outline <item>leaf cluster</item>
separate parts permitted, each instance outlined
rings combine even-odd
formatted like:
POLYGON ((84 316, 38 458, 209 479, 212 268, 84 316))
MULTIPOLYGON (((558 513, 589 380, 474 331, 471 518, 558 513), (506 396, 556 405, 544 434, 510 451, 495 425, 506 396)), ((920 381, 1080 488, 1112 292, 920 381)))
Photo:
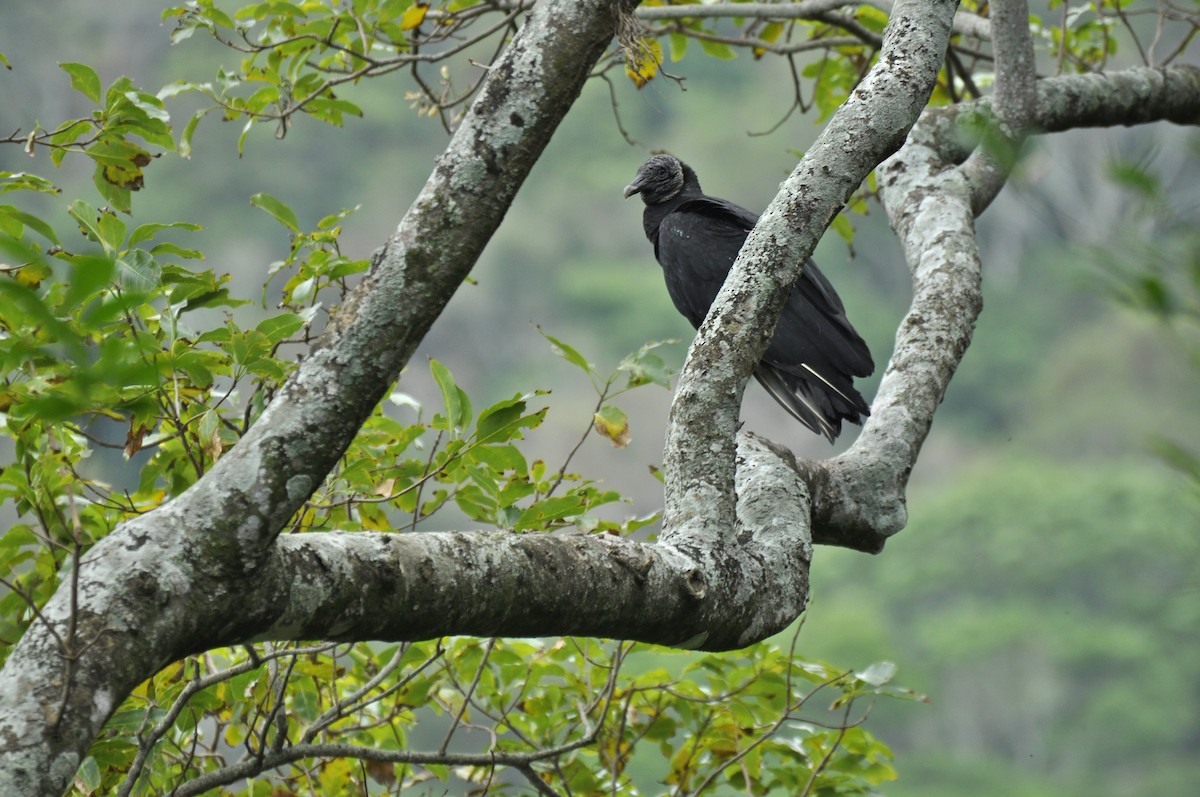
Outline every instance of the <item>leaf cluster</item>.
POLYGON ((729 787, 751 794, 769 793, 863 795, 895 777, 889 749, 860 727, 875 696, 921 697, 888 684, 895 667, 885 662, 855 673, 799 657, 775 643, 754 647, 746 656, 710 655, 701 657, 629 644, 577 639, 543 641, 454 638, 398 645, 266 645, 209 652, 168 668, 138 688, 110 723, 75 779, 80 793, 145 794, 232 783, 247 760, 279 765, 274 777, 266 778, 254 767, 240 794, 335 794, 378 787, 397 794, 432 782, 457 783, 489 793, 526 793, 531 785, 543 792, 640 794, 665 787, 674 795, 694 795, 729 787))
MULTIPOLYGON (((167 10, 178 43, 201 31, 243 54, 241 62, 209 83, 177 82, 152 95, 122 76, 107 86, 84 64, 64 64, 71 86, 95 108, 86 118, 8 138, 60 165, 68 153, 90 159, 101 204, 63 199, 53 182, 27 172, 0 172, 0 192, 18 198, 0 208, 0 423, 13 452, 0 471, 0 503, 18 518, 0 537, 0 663, 59 587, 69 583, 90 547, 124 521, 154 509, 193 485, 253 425, 320 330, 321 313, 340 302, 369 263, 344 256, 339 242, 349 210, 329 214, 309 230, 284 201, 262 192, 249 199, 289 233, 288 252, 270 267, 259 303, 267 315, 247 322, 227 276, 202 267, 203 253, 187 240, 200 228, 189 222, 134 224, 132 200, 155 156, 171 150, 187 157, 200 120, 211 113, 245 121, 238 151, 253 127, 271 122, 280 136, 298 111, 336 125, 361 111, 337 93, 362 79, 406 68, 418 86, 417 107, 450 125, 479 78, 457 90, 446 71, 434 87, 421 70, 502 37, 522 11, 521 5, 373 0, 253 3, 229 14, 211 0, 196 0, 167 10), (180 132, 172 128, 165 103, 185 93, 207 100, 180 132), (48 214, 29 211, 33 194, 52 202, 48 214)), ((631 667, 632 646, 591 640, 528 641, 455 639, 396 645, 269 644, 211 651, 171 665, 141 685, 117 712, 80 767, 75 784, 80 794, 191 793, 211 784, 271 795, 363 791, 369 780, 390 791, 456 778, 488 791, 515 791, 514 774, 540 790, 641 792, 660 782, 681 796, 729 786, 758 795, 781 789, 796 793, 862 794, 893 776, 888 749, 864 732, 853 709, 877 695, 906 694, 887 685, 888 668, 845 672, 767 645, 742 656, 704 657, 635 649, 651 665, 631 667), (817 696, 833 705, 834 715, 815 710, 817 696)), ((596 511, 622 500, 620 494, 569 470, 575 451, 593 431, 623 447, 633 431, 615 399, 648 383, 668 387, 670 375, 653 341, 604 372, 564 340, 545 335, 553 350, 585 375, 598 399, 577 444, 557 469, 526 453, 525 440, 547 417, 543 391, 520 393, 477 409, 445 364, 429 361, 442 402, 432 413, 398 389, 377 407, 332 473, 291 520, 292 532, 405 533, 430 526, 444 510, 518 534, 573 526, 585 532, 628 534, 655 522, 658 515, 614 521, 596 511)), ((752 28, 763 43, 788 42, 795 32, 769 24, 752 28)), ((67 635, 57 640, 65 658, 96 641, 67 635)), ((700 36, 702 50, 724 58, 730 45, 700 36)), ((829 103, 856 72, 827 82, 829 103)), ((645 70, 662 54, 649 44, 645 70)))
POLYGON ((455 87, 448 68, 442 67, 432 82, 421 70, 483 44, 512 23, 521 8, 501 14, 501 21, 475 25, 478 19, 496 11, 491 5, 468 0, 439 3, 437 8, 419 0, 357 0, 347 3, 315 2, 255 2, 228 13, 211 0, 191 0, 185 4, 165 9, 161 18, 175 21, 171 42, 179 43, 202 31, 243 56, 236 69, 220 69, 212 82, 179 81, 163 90, 169 94, 196 93, 212 102, 194 114, 182 134, 181 149, 186 152, 199 121, 215 110, 226 120, 245 119, 238 145, 240 154, 249 131, 261 123, 275 124, 277 137, 285 135, 291 118, 299 112, 339 127, 347 117, 362 116, 362 108, 338 93, 343 86, 406 69, 419 89, 407 95, 421 114, 440 117, 448 130, 461 114, 464 102, 481 83, 483 72, 477 71, 464 88, 455 87))

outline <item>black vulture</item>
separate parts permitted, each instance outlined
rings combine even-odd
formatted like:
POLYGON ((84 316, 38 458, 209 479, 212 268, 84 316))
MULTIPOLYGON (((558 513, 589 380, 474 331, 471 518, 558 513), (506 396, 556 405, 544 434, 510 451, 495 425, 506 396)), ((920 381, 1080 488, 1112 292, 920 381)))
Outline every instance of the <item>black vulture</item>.
MULTIPOLYGON (((810 258, 786 302, 772 339, 753 374, 778 403, 809 429, 833 442, 840 432, 843 419, 860 425, 870 408, 853 384, 853 378, 869 376, 875 367, 868 347, 846 318, 843 304, 830 283, 810 258)), ((694 170, 669 154, 656 154, 644 163, 624 192, 625 197, 640 193, 645 205, 643 225, 663 272, 668 292, 677 310, 697 329, 718 293, 758 216, 734 203, 703 194, 694 170)))

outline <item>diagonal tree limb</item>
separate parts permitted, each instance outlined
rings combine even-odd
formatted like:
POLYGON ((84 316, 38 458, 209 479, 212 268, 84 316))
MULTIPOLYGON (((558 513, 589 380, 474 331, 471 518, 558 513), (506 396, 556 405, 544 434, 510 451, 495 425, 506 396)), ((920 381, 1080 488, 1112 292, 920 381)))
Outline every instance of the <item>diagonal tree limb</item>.
POLYGON ((61 794, 108 716, 135 685, 189 650, 232 642, 240 611, 229 611, 270 557, 274 541, 292 514, 323 480, 470 269, 612 37, 617 15, 632 12, 632 0, 547 0, 531 10, 523 29, 491 68, 485 84, 412 207, 374 259, 371 270, 318 343, 246 436, 189 490, 165 506, 122 525, 90 550, 79 566, 78 611, 63 589, 41 611, 48 622, 31 625, 0 671, 0 795, 61 794), (80 639, 95 640, 85 652, 61 650, 53 627, 78 626, 80 639))
MULTIPOLYGON (((910 257, 917 289, 872 420, 851 452, 829 463, 797 465, 767 444, 743 437, 721 510, 731 523, 702 541, 704 526, 683 512, 658 546, 571 535, 530 537, 466 533, 430 536, 324 535, 275 538, 291 510, 317 484, 356 428, 355 413, 369 412, 495 227, 534 158, 573 97, 591 65, 574 70, 581 53, 597 57, 611 34, 614 3, 564 1, 540 7, 506 53, 406 220, 376 257, 373 271, 319 349, 272 405, 230 467, 170 504, 126 524, 92 549, 80 564, 77 625, 92 647, 67 665, 51 624, 66 626, 68 599, 60 594, 50 602, 0 671, 0 794, 58 794, 65 788, 95 734, 129 689, 167 662, 194 650, 260 638, 420 638, 447 633, 516 635, 530 631, 529 602, 545 613, 537 634, 587 633, 717 649, 749 644, 791 621, 806 599, 810 518, 819 541, 879 543, 903 524, 903 485, 972 326, 941 289, 978 273, 967 182, 956 169, 945 185, 940 174, 967 157, 968 148, 935 138, 967 111, 928 112, 910 137, 910 145, 881 172, 881 183, 910 257), (960 248, 948 237, 938 256, 918 256, 941 242, 937 233, 966 236, 960 248)), ((1047 129, 1125 121, 1105 111, 1105 91, 1138 122, 1160 117, 1193 122, 1200 113, 1200 71, 1145 70, 1104 81, 1072 78, 1039 87, 1038 123, 1047 129)), ((850 164, 829 181, 849 185, 858 166, 855 137, 897 124, 898 116, 867 114, 807 164, 807 178, 850 164)), ((727 342, 755 337, 748 327, 771 301, 744 287, 718 325, 727 342)), ((917 87, 913 58, 941 58, 919 34, 899 31, 916 50, 886 53, 902 87, 917 87)), ((835 190, 828 208, 815 200, 783 206, 799 225, 806 210, 828 221, 839 201, 835 190)), ((895 108, 876 96, 857 98, 875 111, 895 108)), ((767 266, 768 282, 777 290, 788 277, 767 266)), ((699 486, 686 480, 673 488, 676 512, 680 495, 699 486)), ((770 244, 787 248, 780 220, 770 244)), ((724 351, 711 368, 725 379, 724 351)))
MULTIPOLYGON (((912 305, 898 329, 895 349, 872 407, 872 415, 855 444, 845 454, 824 462, 806 462, 780 452, 810 488, 814 507, 813 541, 869 551, 880 550, 888 537, 903 528, 906 516, 904 490, 937 408, 965 351, 982 305, 980 256, 974 236, 974 221, 979 211, 979 184, 962 165, 969 160, 981 127, 990 124, 992 97, 954 107, 928 109, 913 129, 904 148, 878 168, 879 195, 905 252, 914 287, 912 305)), ((1170 121, 1181 124, 1200 124, 1200 69, 1188 65, 1158 69, 1140 68, 1104 75, 1061 76, 1038 81, 1033 116, 1025 122, 1030 131, 1048 132, 1087 127, 1170 121)))

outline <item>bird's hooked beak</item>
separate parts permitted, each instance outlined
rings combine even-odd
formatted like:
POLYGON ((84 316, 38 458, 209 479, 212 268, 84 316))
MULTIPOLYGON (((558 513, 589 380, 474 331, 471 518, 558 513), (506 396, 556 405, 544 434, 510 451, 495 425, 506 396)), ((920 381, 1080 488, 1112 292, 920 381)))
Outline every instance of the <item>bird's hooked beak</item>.
POLYGON ((624 198, 627 199, 633 195, 641 192, 643 187, 640 174, 635 180, 624 188, 623 193, 624 198))

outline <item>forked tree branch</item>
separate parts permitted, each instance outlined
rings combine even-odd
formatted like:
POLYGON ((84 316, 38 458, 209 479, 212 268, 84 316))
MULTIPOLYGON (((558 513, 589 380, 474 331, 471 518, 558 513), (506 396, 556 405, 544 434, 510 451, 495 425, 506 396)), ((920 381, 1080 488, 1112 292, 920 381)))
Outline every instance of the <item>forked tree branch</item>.
MULTIPOLYGON (((981 261, 973 229, 979 206, 979 184, 966 166, 975 147, 964 145, 990 122, 992 98, 952 107, 928 109, 911 132, 906 146, 878 169, 879 194, 904 250, 913 282, 913 304, 898 329, 895 348, 872 406, 872 415, 855 444, 845 454, 824 462, 791 461, 797 473, 809 484, 814 507, 813 541, 874 551, 905 524, 905 486, 936 411, 970 341, 981 306, 981 261)), ((1078 128, 1169 121, 1181 124, 1200 124, 1200 69, 1188 65, 1159 69, 1142 68, 1104 75, 1062 76, 1037 82, 1033 116, 1024 122, 1029 130, 1050 132, 1078 128)))
MULTIPOLYGON (((629 13, 632 4, 618 0, 550 0, 537 6, 498 62, 417 199, 323 339, 245 437, 195 486, 164 507, 125 523, 94 546, 78 565, 78 591, 62 590, 49 601, 0 670, 0 795, 60 794, 110 714, 138 683, 187 653, 259 639, 411 640, 451 634, 508 635, 582 634, 724 649, 750 644, 787 625, 805 605, 812 526, 818 540, 873 549, 904 524, 903 487, 947 383, 969 340, 978 303, 978 254, 974 247, 971 185, 957 165, 969 156, 949 133, 963 118, 986 114, 987 104, 925 113, 902 152, 880 170, 880 187, 914 273, 915 294, 868 424, 852 450, 828 463, 803 463, 749 436, 734 450, 738 398, 801 264, 836 211, 878 161, 900 146, 926 99, 944 54, 955 4, 950 0, 900 0, 879 63, 833 120, 764 216, 692 349, 673 410, 666 528, 658 545, 590 535, 434 534, 278 534, 326 475, 466 275, 612 36, 615 13, 629 13), (61 649, 69 625, 92 644, 79 652, 61 649)), ((1045 128, 1200 118, 1200 69, 1177 68, 1047 81, 1039 86, 1035 124, 1045 128)))
MULTIPOLYGON (((666 478, 664 540, 702 558, 704 550, 721 549, 725 540, 737 534, 734 493, 734 443, 742 391, 769 340, 786 297, 823 232, 855 190, 878 163, 898 149, 929 99, 948 45, 951 25, 957 3, 952 0, 899 0, 888 28, 878 61, 825 128, 757 223, 692 345, 681 373, 668 428, 664 465, 666 478)), ((875 528, 893 524, 880 516, 866 521, 875 528)), ((871 453, 887 454, 876 446, 871 453)))
POLYGON ((251 616, 261 609, 242 601, 271 557, 278 532, 327 475, 471 268, 611 39, 618 15, 633 12, 631 0, 549 0, 534 7, 521 31, 490 70, 485 84, 400 227, 373 259, 372 268, 323 336, 252 428, 200 481, 170 503, 120 526, 91 549, 78 567, 78 605, 73 590, 59 590, 41 611, 46 621, 32 624, 0 670, 0 795, 53 795, 63 792, 99 730, 130 690, 161 667, 191 651, 235 643, 241 625, 234 604, 251 616), (63 651, 59 642, 68 626, 95 643, 82 652, 63 651))

